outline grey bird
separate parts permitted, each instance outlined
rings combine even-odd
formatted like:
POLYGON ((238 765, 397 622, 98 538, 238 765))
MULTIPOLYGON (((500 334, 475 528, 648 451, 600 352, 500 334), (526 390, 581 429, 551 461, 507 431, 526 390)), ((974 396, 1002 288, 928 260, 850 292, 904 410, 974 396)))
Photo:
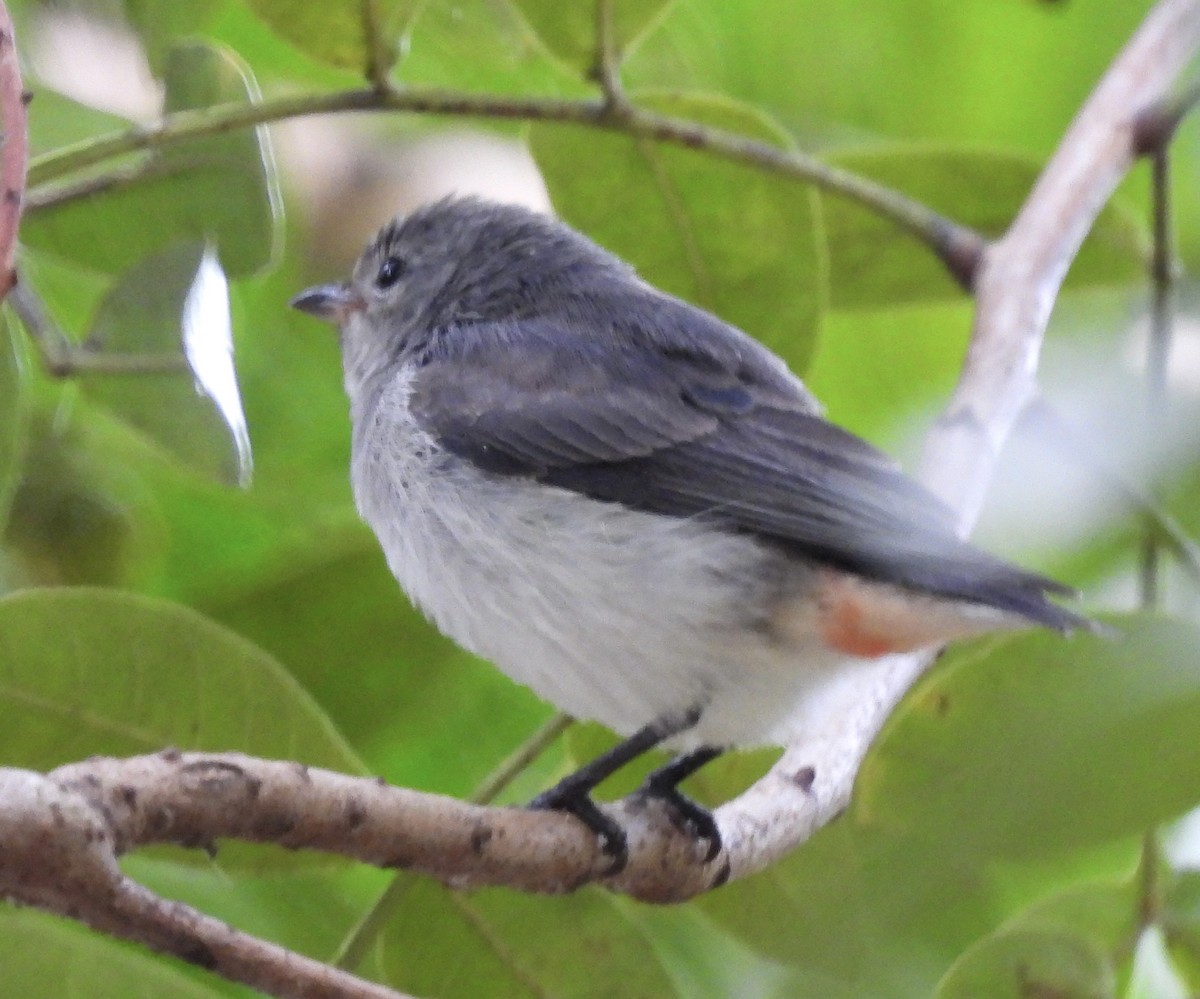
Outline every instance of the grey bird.
POLYGON ((856 691, 854 680, 882 657, 993 630, 1038 624, 1066 632, 1089 622, 1047 599, 1067 588, 987 554, 958 537, 950 510, 873 447, 823 419, 818 402, 779 358, 737 328, 642 281, 631 267, 562 223, 530 210, 467 198, 442 200, 388 224, 365 250, 348 281, 307 289, 291 305, 338 324, 353 431, 351 477, 357 508, 378 537, 390 568, 409 597, 444 633, 573 716, 601 721, 626 739, 534 800, 533 807, 568 810, 590 826, 619 867, 627 851, 623 829, 590 798, 595 785, 647 749, 665 743, 683 754, 651 775, 642 792, 665 800, 675 818, 707 842, 709 860, 721 849, 712 814, 677 790, 679 782, 729 747, 771 744, 835 729, 856 691))

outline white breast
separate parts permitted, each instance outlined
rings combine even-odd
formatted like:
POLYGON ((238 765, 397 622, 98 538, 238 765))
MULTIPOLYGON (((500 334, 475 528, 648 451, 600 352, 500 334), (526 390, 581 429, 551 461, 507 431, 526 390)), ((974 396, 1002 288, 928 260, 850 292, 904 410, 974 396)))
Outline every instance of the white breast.
POLYGON ((360 512, 377 534, 390 567, 409 596, 442 631, 573 716, 596 719, 625 735, 661 716, 702 708, 701 722, 678 745, 781 742, 796 728, 828 723, 846 671, 865 668, 864 661, 837 656, 801 635, 784 638, 769 632, 769 611, 782 586, 794 593, 807 570, 749 540, 696 521, 642 513, 520 478, 487 475, 443 451, 414 422, 407 407, 411 374, 401 374, 355 422, 352 480, 360 512))

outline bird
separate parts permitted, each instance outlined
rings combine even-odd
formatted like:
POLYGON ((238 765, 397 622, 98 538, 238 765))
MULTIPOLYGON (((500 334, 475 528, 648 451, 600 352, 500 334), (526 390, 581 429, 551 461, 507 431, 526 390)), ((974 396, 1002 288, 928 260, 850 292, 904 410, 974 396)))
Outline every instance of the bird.
POLYGON ((811 728, 834 724, 845 707, 845 680, 876 659, 998 630, 1042 625, 1068 634, 1091 623, 1051 598, 1072 594, 1066 586, 991 555, 960 537, 952 511, 875 447, 825 419, 819 402, 780 358, 739 328, 644 281, 631 266, 548 213, 453 195, 391 220, 366 247, 347 280, 307 288, 291 306, 337 325, 352 427, 351 481, 356 504, 404 592, 439 630, 573 717, 599 721, 623 740, 535 798, 530 807, 566 811, 586 824, 619 869, 628 857, 625 830, 592 799, 595 786, 632 760, 659 745, 677 754, 641 787, 698 839, 708 862, 722 849, 712 812, 679 790, 681 781, 730 748, 787 743, 811 728))

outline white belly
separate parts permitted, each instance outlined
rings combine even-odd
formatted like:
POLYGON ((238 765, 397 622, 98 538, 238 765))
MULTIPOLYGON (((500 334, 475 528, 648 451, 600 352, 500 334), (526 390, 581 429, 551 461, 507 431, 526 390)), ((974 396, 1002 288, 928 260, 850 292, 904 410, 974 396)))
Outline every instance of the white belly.
POLYGON ((794 592, 806 572, 748 538, 720 531, 696 521, 646 514, 516 478, 490 477, 443 453, 408 416, 405 384, 394 384, 368 417, 376 428, 369 435, 356 425, 352 473, 359 510, 377 534, 391 568, 406 592, 442 631, 571 715, 599 721, 625 735, 660 717, 701 708, 699 724, 674 745, 742 745, 785 741, 793 731, 827 725, 840 709, 842 679, 869 664, 830 652, 814 640, 779 637, 769 629, 769 610, 784 584, 794 592))

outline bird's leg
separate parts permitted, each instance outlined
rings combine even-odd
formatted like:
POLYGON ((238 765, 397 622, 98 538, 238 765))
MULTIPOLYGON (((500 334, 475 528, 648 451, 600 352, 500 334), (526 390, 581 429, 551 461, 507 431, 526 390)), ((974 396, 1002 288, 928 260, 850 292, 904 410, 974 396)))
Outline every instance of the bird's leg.
MULTIPOLYGON (((693 726, 700 717, 700 709, 694 709, 683 715, 663 717, 647 725, 566 777, 531 801, 529 807, 533 809, 551 809, 569 812, 578 818, 600 837, 603 850, 613 859, 612 873, 618 872, 626 865, 628 851, 626 835, 620 824, 600 810, 590 796, 595 787, 625 765, 663 741, 693 726)), ((688 770, 676 780, 681 780, 692 771, 688 770)), ((686 801, 680 793, 675 790, 676 797, 686 801)), ((699 808, 693 803, 687 802, 694 810, 699 808)))
POLYGON ((655 797, 665 801, 684 823, 690 826, 697 837, 708 841, 709 847, 705 856, 705 862, 711 861, 719 854, 722 845, 719 831, 711 812, 683 794, 678 788, 678 784, 723 752, 720 748, 706 746, 680 756, 650 774, 639 793, 648 797, 655 797))

